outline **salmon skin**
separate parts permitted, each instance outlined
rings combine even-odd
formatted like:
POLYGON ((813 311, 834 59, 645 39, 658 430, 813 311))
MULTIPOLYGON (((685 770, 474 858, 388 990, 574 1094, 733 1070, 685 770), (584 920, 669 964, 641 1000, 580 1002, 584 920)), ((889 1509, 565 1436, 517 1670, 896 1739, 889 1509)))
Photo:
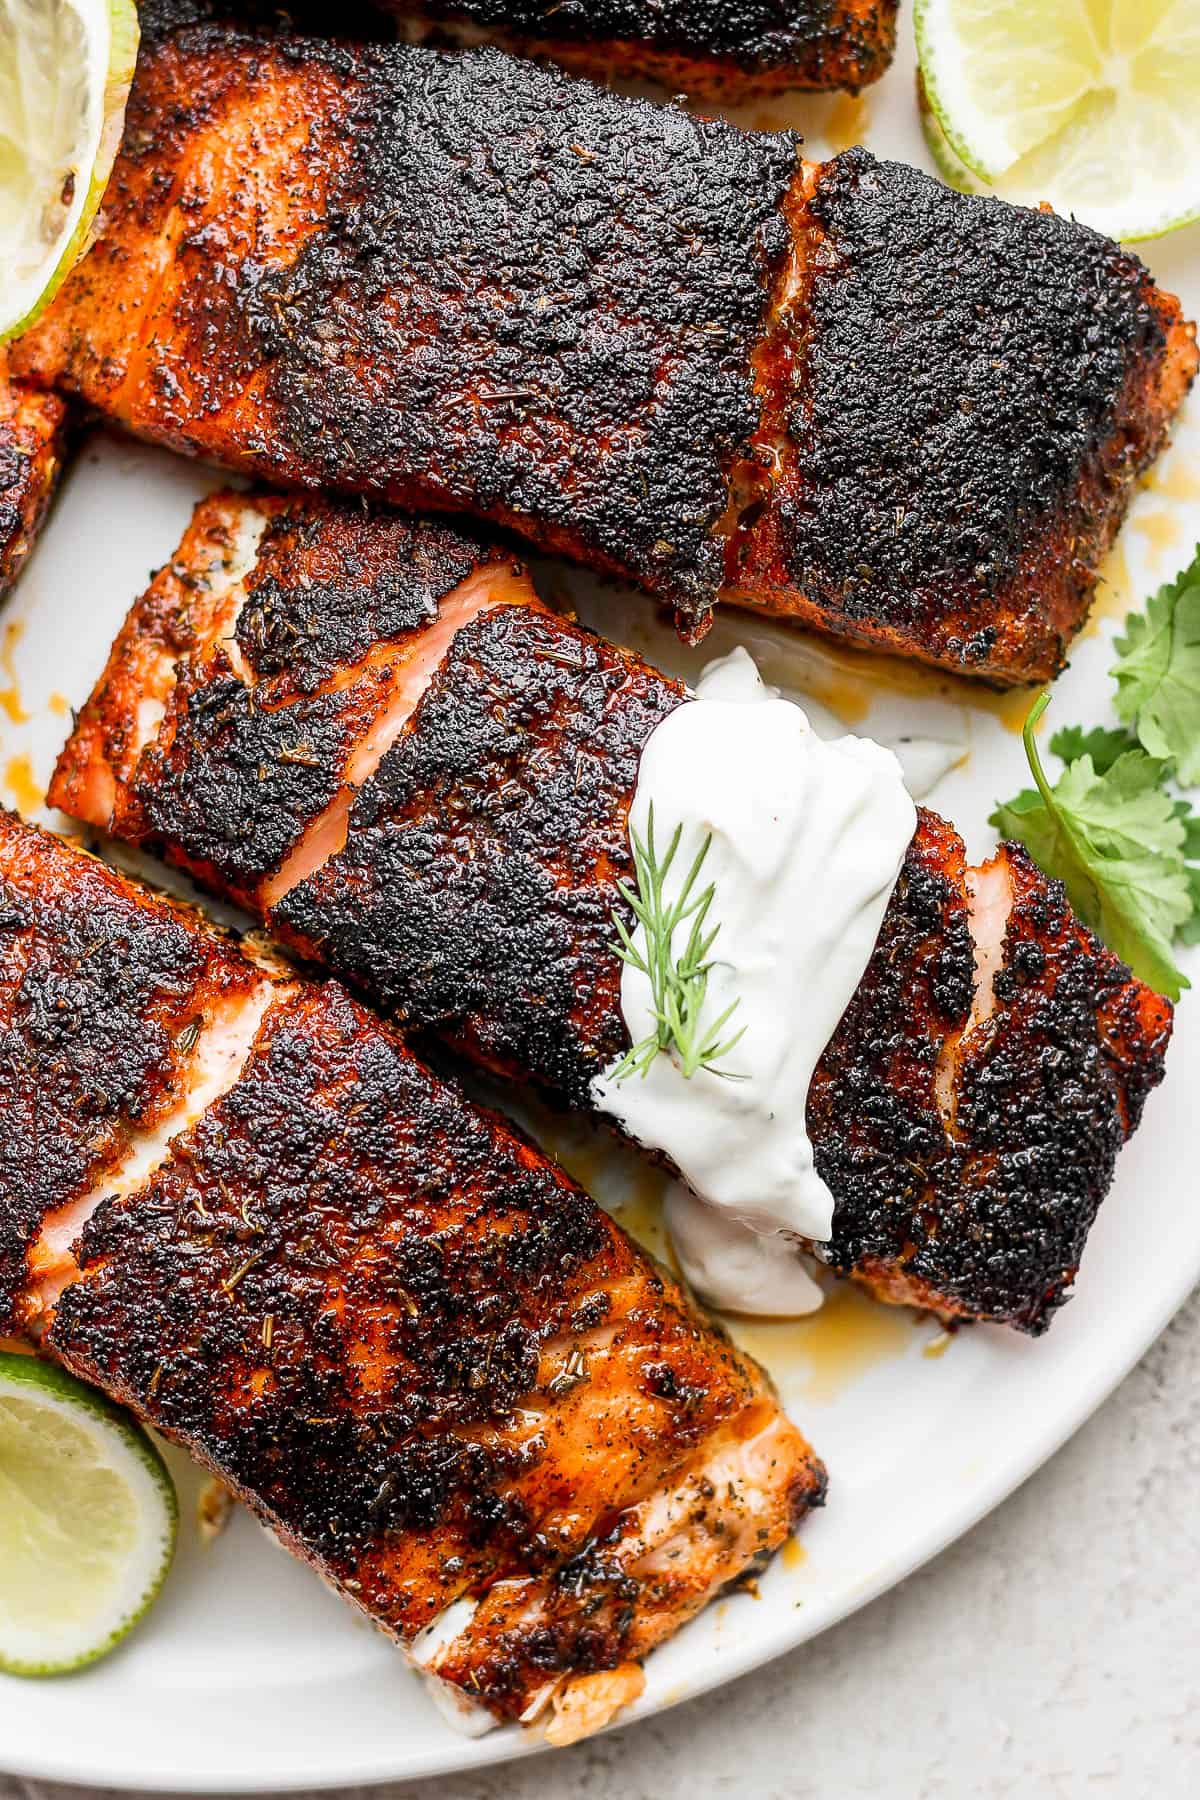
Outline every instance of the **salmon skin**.
MULTIPOLYGON (((176 555, 133 609, 55 771, 51 801, 89 824, 154 849, 260 918, 299 953, 323 962, 411 1030, 436 1033, 484 1067, 588 1110, 593 1080, 628 1048, 612 919, 633 876, 627 822, 642 751, 652 731, 685 697, 681 684, 541 607, 522 568, 434 523, 300 499, 226 493, 202 503, 176 555)), ((1063 892, 1013 844, 974 870, 954 829, 924 810, 862 984, 825 1052, 808 1096, 808 1131, 836 1204, 828 1261, 887 1299, 1040 1332, 1068 1291, 1121 1147, 1160 1076, 1173 1013, 1074 919, 1063 892)))
POLYGON ((138 889, 97 860, 0 814, 0 1332, 21 1333, 181 1444, 225 1481, 283 1541, 397 1641, 471 1720, 546 1717, 558 1742, 600 1724, 641 1686, 639 1659, 730 1581, 760 1567, 825 1490, 823 1468, 774 1400, 761 1370, 700 1318, 680 1291, 576 1185, 503 1119, 474 1105, 336 986, 310 986, 279 965, 258 966, 189 911, 138 889))
POLYGON ((518 0, 378 0, 379 4, 404 17, 466 28, 508 48, 551 58, 566 67, 587 74, 654 79, 674 90, 732 101, 795 88, 860 90, 884 74, 894 55, 898 0, 665 0, 518 0))
POLYGON ((13 355, 21 379, 70 394, 135 434, 287 486, 359 492, 400 505, 471 513, 641 587, 673 607, 684 634, 701 637, 720 597, 853 641, 1001 683, 1044 680, 1060 667, 1138 473, 1156 453, 1196 367, 1195 332, 1134 256, 1068 220, 957 193, 921 173, 853 149, 825 164, 803 164, 794 134, 757 134, 615 94, 491 49, 453 55, 414 45, 346 44, 199 23, 148 36, 96 244, 13 355))

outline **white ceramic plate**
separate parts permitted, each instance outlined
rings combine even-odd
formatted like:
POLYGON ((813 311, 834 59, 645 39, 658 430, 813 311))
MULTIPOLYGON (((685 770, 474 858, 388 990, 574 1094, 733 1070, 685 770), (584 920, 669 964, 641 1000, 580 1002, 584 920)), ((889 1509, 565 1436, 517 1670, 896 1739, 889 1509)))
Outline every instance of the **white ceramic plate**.
MULTIPOLYGON (((933 1326, 843 1296, 817 1321, 761 1330, 750 1338, 831 1469, 830 1504, 764 1579, 757 1599, 744 1594, 718 1604, 649 1661, 647 1691, 633 1719, 718 1685, 816 1634, 899 1579, 974 1523, 1051 1453, 1124 1376, 1200 1277, 1200 1210, 1195 1204, 1194 1096, 1200 1089, 1200 1001, 1182 1005, 1166 1083, 1151 1103, 1092 1236, 1075 1298, 1040 1343, 988 1328, 961 1334, 944 1349, 933 1326)), ((515 1729, 467 1742, 445 1725, 394 1652, 241 1516, 205 1551, 192 1524, 198 1479, 174 1456, 185 1507, 181 1552, 160 1604, 117 1655, 66 1683, 23 1683, 0 1677, 0 1762, 12 1773, 121 1787, 205 1790, 310 1788, 434 1774, 515 1757, 531 1746, 515 1729)), ((173 548, 193 500, 217 483, 209 473, 114 440, 98 439, 82 457, 0 628, 0 767, 5 799, 30 811, 65 734, 67 707, 86 696, 129 601, 173 548)), ((961 826, 975 855, 987 850, 990 804, 1024 783, 1021 741, 996 713, 923 681, 914 694, 876 694, 793 635, 723 620, 706 652, 716 653, 739 635, 763 658, 772 681, 835 703, 850 722, 877 735, 937 738, 966 758, 937 787, 932 802, 961 826)), ((1054 694, 1054 721, 1093 723, 1107 718, 1110 617, 1177 569, 1200 536, 1200 410, 1194 402, 1170 455, 1135 505, 1098 611, 1111 616, 1083 640, 1054 694)), ((861 137, 882 152, 926 163, 915 114, 909 49, 868 96, 747 109, 751 125, 798 124, 816 155, 861 137)), ((652 1228, 658 1180, 629 1158, 557 1127, 557 1150, 635 1228, 652 1228)), ((682 671, 695 667, 642 601, 588 595, 580 577, 557 568, 544 573, 596 623, 682 671)), ((1200 311, 1200 231, 1148 247, 1156 274, 1200 311)))

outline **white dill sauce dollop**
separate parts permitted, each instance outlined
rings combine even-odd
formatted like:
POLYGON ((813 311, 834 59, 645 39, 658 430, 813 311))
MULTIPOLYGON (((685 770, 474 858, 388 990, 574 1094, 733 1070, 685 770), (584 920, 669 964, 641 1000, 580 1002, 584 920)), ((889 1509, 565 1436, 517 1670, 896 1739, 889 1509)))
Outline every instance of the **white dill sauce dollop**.
MULTIPOLYGON (((688 1185, 672 1194, 667 1220, 685 1276, 709 1302, 730 1309, 779 1315, 812 1310, 821 1301, 795 1241, 825 1242, 832 1229, 833 1197, 816 1170, 804 1115, 814 1069, 866 969, 917 818, 895 755, 866 739, 822 741, 801 709, 764 685, 748 652, 740 648, 706 668, 694 695, 659 724, 644 748, 630 818, 630 830, 646 843, 653 806, 654 840, 660 862, 678 825, 683 833, 663 886, 667 901, 675 898, 709 838, 696 889, 715 888, 706 928, 718 925, 702 1018, 711 1023, 737 1002, 720 1037, 742 1036, 715 1065, 686 1075, 675 1043, 653 1055, 646 1070, 617 1079, 615 1064, 592 1084, 593 1101, 639 1143, 668 1155, 688 1185)), ((651 984, 644 973, 627 961, 620 986, 623 1017, 635 1046, 656 1030, 651 984)), ((686 921, 674 932, 673 949, 681 953, 690 926, 686 921)), ((638 924, 632 942, 643 953, 646 933, 638 924)))

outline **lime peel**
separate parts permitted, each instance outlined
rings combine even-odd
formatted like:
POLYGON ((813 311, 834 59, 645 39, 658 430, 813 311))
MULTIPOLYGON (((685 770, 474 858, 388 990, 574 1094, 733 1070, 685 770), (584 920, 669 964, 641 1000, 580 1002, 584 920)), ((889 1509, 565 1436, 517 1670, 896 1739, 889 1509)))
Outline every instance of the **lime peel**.
POLYGON ((82 1669, 111 1651, 143 1617, 159 1591, 172 1561, 178 1526, 178 1500, 164 1461, 146 1433, 119 1408, 57 1367, 32 1357, 0 1352, 0 1670, 13 1675, 41 1677, 82 1669))
POLYGON ((125 109, 137 55, 139 29, 134 0, 0 0, 0 267, 6 272, 0 298, 0 343, 27 328, 47 306, 90 241, 101 199, 120 145, 125 109))
POLYGON ((1200 218, 1200 14, 1193 0, 1148 0, 1134 9, 1124 0, 1068 0, 1063 6, 1030 6, 1027 0, 915 0, 914 17, 926 138, 939 170, 950 183, 971 192, 982 185, 1008 201, 1048 205, 1116 238, 1129 240, 1160 236, 1200 218))

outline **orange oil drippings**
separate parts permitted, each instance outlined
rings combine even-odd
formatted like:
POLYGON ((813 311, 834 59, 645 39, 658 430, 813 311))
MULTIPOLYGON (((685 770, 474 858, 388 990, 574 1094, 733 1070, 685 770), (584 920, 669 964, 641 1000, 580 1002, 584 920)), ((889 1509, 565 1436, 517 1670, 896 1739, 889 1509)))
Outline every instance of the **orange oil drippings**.
POLYGON ((786 1390, 788 1398, 798 1397, 818 1403, 830 1403, 874 1368, 904 1354, 913 1343, 918 1321, 909 1311, 873 1301, 848 1282, 831 1289, 821 1310, 802 1319, 770 1321, 740 1317, 727 1320, 735 1341, 757 1359, 786 1390))
POLYGON ((1137 514, 1130 521, 1131 529, 1136 530, 1146 538, 1152 550, 1158 553, 1165 552, 1178 544, 1182 536, 1182 524, 1176 513, 1165 510, 1137 514))
POLYGON ((44 803, 45 793, 34 777, 31 761, 28 755, 22 754, 11 758, 5 768, 4 785, 20 813, 26 817, 38 810, 44 803))
POLYGON ((1019 736, 1028 715, 1041 690, 1027 687, 998 691, 950 673, 890 657, 804 640, 804 654, 788 657, 788 682, 830 709, 847 727, 861 724, 881 690, 920 700, 936 700, 995 717, 1008 730, 1019 736))
POLYGON ((663 1204, 670 1179, 663 1170, 649 1164, 640 1168, 630 1184, 629 1197, 613 1208, 614 1219, 651 1255, 678 1273, 678 1268, 664 1222, 663 1204))
POLYGON ((1200 501, 1200 467, 1185 464, 1175 457, 1167 466, 1156 466, 1146 480, 1145 485, 1149 490, 1166 498, 1181 501, 1200 501))
POLYGON ((0 677, 6 678, 7 685, 0 687, 0 707, 13 724, 28 723, 29 715, 23 707, 14 662, 15 651, 24 631, 24 624, 20 621, 10 621, 4 628, 3 642, 0 648, 0 677))
POLYGON ((795 1572, 803 1568, 808 1560, 808 1551, 795 1537, 789 1537, 781 1548, 778 1558, 786 1571, 795 1572))
POLYGON ((1111 547, 1100 569, 1096 593, 1084 630, 1084 635, 1095 635, 1102 621, 1109 619, 1121 619, 1136 606, 1137 600, 1123 542, 1119 537, 1111 547))
POLYGON ((866 97, 841 94, 831 108, 825 132, 833 152, 838 154, 864 141, 870 121, 870 109, 866 97))

